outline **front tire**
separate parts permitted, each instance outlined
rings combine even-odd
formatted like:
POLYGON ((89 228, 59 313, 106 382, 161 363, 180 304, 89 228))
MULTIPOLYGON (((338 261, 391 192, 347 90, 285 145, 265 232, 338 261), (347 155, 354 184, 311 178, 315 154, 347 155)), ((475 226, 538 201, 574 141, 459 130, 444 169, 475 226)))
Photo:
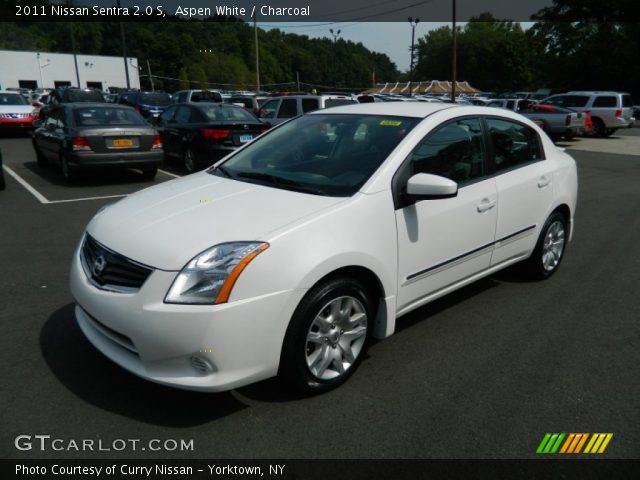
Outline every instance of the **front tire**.
POLYGON ((336 278, 321 283, 309 291, 295 311, 286 334, 281 358, 280 375, 284 380, 296 389, 307 393, 322 393, 337 387, 346 381, 358 367, 368 346, 370 329, 373 324, 374 310, 370 297, 365 287, 357 280, 346 278, 336 278))
POLYGON ((557 271, 564 256, 568 235, 567 220, 563 214, 556 211, 551 214, 545 223, 541 231, 540 236, 531 257, 523 263, 525 272, 531 279, 538 280, 543 280, 549 278, 557 271))

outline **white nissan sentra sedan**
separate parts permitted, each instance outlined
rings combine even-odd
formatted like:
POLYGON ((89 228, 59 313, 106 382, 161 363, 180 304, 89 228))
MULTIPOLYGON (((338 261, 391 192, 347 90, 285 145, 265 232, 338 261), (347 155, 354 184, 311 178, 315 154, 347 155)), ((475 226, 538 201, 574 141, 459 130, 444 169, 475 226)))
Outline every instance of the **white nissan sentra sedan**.
POLYGON ((77 322, 89 341, 110 359, 136 375, 164 385, 203 391, 227 390, 278 375, 305 391, 322 392, 341 384, 357 369, 370 339, 391 336, 400 316, 478 279, 516 263, 533 279, 547 279, 558 269, 572 232, 577 193, 575 160, 555 146, 534 123, 515 113, 482 107, 429 103, 365 103, 317 111, 294 119, 266 133, 204 171, 143 190, 101 210, 89 223, 72 260, 71 279, 77 322))

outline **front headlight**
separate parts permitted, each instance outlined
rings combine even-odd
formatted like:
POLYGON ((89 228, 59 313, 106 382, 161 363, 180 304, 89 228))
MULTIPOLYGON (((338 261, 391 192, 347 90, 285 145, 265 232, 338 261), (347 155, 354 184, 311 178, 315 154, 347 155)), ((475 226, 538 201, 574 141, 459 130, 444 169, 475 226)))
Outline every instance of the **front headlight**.
POLYGON ((218 304, 226 302, 239 275, 250 262, 260 253, 269 247, 269 243, 261 242, 231 242, 217 245, 201 253, 195 257, 183 268, 174 281, 165 298, 165 303, 194 304, 218 304))

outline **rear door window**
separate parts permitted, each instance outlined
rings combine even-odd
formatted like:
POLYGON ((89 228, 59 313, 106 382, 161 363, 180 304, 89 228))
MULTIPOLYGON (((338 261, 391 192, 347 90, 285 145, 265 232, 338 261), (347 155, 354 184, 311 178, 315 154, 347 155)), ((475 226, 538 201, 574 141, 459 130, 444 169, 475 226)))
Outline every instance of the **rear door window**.
POLYGON ((501 119, 487 118, 486 123, 493 152, 493 168, 498 172, 543 159, 539 140, 535 131, 529 127, 519 123, 501 119))
POLYGON ((599 107, 600 108, 615 108, 617 105, 617 100, 615 96, 599 96, 595 98, 592 106, 595 108, 599 107))
POLYGON ((305 113, 316 110, 319 108, 319 103, 318 99, 312 98, 304 98, 306 99, 302 99, 302 109, 303 113, 305 113))
POLYGON ((297 116, 297 99, 283 99, 280 107, 278 113, 278 118, 291 118, 297 116))

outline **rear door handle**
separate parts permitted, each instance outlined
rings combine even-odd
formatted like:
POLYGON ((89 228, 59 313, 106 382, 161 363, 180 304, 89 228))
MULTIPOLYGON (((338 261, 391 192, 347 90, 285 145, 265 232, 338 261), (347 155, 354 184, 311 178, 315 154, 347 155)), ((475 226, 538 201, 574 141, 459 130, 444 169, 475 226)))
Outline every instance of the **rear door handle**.
POLYGON ((543 175, 538 179, 538 183, 537 184, 539 188, 543 188, 547 186, 551 181, 550 177, 546 176, 548 175, 543 175))
POLYGON ((484 198, 481 203, 477 205, 477 212, 482 213, 491 209, 496 206, 496 200, 489 200, 488 198, 484 198))

